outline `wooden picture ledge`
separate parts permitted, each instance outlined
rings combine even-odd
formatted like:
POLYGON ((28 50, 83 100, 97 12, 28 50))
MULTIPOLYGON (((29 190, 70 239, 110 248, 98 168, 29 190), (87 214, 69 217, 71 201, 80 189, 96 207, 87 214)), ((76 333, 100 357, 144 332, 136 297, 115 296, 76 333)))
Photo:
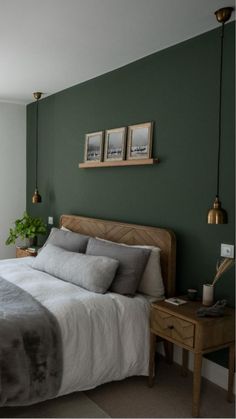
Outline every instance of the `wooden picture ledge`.
POLYGON ((113 161, 97 162, 93 162, 79 163, 79 168, 87 169, 88 168, 92 168, 109 167, 128 166, 147 165, 152 165, 157 163, 160 161, 157 159, 152 158, 148 159, 141 159, 131 160, 113 161))

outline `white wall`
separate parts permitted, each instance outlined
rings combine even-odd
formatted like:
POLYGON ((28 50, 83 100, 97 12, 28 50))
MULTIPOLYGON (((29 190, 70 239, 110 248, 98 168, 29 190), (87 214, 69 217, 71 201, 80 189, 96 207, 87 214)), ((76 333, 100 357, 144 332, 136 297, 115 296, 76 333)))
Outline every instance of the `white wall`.
POLYGON ((5 246, 5 241, 8 236, 9 228, 12 226, 15 219, 20 218, 26 207, 26 106, 24 105, 0 102, 0 259, 15 257, 15 246, 5 246))

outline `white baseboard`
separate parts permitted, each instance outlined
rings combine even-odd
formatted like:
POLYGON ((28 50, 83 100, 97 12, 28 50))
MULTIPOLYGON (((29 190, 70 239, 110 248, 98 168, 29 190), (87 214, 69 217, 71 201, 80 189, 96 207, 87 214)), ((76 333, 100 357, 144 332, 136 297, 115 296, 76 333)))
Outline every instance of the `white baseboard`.
MULTIPOLYGON (((228 386, 228 369, 205 358, 203 358, 202 371, 202 376, 217 385, 226 390, 227 390, 228 386)), ((174 362, 181 365, 182 363, 182 350, 174 344, 174 362)), ((193 372, 193 353, 189 351, 189 369, 193 372)), ((160 342, 157 346, 157 351, 163 355, 164 355, 164 351, 163 346, 160 342)), ((235 374, 234 376, 234 395, 235 393, 235 374)))

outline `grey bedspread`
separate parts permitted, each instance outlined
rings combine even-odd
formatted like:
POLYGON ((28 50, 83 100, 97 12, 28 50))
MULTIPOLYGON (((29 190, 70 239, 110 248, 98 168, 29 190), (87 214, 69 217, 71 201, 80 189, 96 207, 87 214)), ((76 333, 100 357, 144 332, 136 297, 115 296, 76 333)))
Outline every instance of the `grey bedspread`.
POLYGON ((56 319, 46 308, 37 301, 28 293, 12 283, 0 278, 0 406, 19 406, 31 404, 56 396, 60 388, 62 373, 62 348, 60 330, 56 319))

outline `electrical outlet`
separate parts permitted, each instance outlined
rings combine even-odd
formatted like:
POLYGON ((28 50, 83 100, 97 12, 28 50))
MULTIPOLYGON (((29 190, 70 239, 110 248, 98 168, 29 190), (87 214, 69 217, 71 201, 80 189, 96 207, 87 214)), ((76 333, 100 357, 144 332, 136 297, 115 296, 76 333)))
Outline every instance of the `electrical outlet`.
POLYGON ((49 225, 53 225, 53 218, 54 217, 50 216, 48 218, 48 223, 49 225))
POLYGON ((225 244, 221 244, 221 257, 234 258, 234 245, 225 244))

